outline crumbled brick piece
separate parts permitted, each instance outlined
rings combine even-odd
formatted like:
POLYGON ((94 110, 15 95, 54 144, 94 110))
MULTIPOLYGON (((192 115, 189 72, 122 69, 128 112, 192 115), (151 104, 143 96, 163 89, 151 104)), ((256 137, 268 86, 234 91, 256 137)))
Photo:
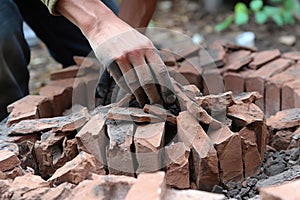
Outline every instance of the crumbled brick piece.
POLYGON ((288 59, 295 60, 296 61, 300 60, 300 52, 299 51, 296 51, 292 52, 287 52, 282 54, 282 57, 288 59))
POLYGON ((199 52, 200 48, 200 46, 198 45, 192 45, 185 48, 181 48, 179 51, 175 52, 177 53, 175 56, 177 61, 181 61, 190 57, 197 56, 199 52))
POLYGON ((166 66, 175 66, 177 65, 176 60, 176 58, 174 54, 168 50, 162 50, 164 49, 160 50, 160 54, 166 66))
POLYGON ((254 56, 254 60, 247 66, 252 69, 257 69, 268 62, 273 60, 279 57, 280 55, 280 51, 277 49, 273 49, 275 50, 267 50, 255 53, 254 56))
POLYGON ((97 71, 98 71, 100 67, 100 63, 99 62, 96 58, 90 57, 74 56, 73 59, 76 64, 77 65, 81 67, 79 68, 83 68, 87 71, 92 71, 90 72, 97 71))
POLYGON ((20 160, 18 158, 16 154, 6 149, 2 150, 0 150, 0 171, 4 172, 10 170, 14 168, 20 164, 20 160))
POLYGON ((106 164, 106 151, 105 149, 109 142, 109 141, 106 135, 105 114, 106 113, 99 112, 99 113, 94 115, 81 130, 77 133, 76 138, 78 142, 79 149, 87 152, 95 156, 96 159, 100 162, 104 164, 106 164))
POLYGON ((192 167, 195 174, 195 181, 198 188, 204 190, 212 190, 213 186, 219 183, 219 174, 217 153, 212 144, 212 143, 207 135, 199 124, 189 112, 185 111, 180 113, 177 119, 178 140, 184 143, 187 148, 191 148, 193 163, 192 167))
POLYGON ((227 72, 223 74, 224 85, 225 87, 225 91, 232 91, 234 95, 238 94, 242 92, 244 92, 245 88, 245 79, 243 74, 231 72, 227 72))
POLYGON ((296 135, 298 134, 291 131, 287 130, 278 130, 275 135, 272 136, 270 143, 270 145, 278 151, 282 150, 286 150, 289 146, 291 143, 292 139, 294 135, 296 135))
POLYGON ((223 46, 228 49, 231 50, 245 50, 253 52, 256 52, 257 50, 256 48, 252 47, 245 46, 236 44, 237 43, 226 42, 223 46))
POLYGON ((202 76, 203 80, 203 93, 204 95, 213 94, 218 94, 224 92, 225 90, 222 76, 221 75, 219 70, 215 68, 213 69, 209 69, 204 71, 202 76))
POLYGON ((266 123, 270 128, 278 130, 290 128, 295 127, 300 125, 300 108, 293 108, 295 109, 290 109, 277 112, 276 115, 274 115, 267 119, 266 123))
POLYGON ((224 200, 226 199, 224 195, 223 194, 219 194, 213 193, 197 190, 180 190, 168 189, 165 194, 164 200, 201 200, 199 199, 208 200, 224 200))
POLYGON ((295 181, 288 182, 274 186, 264 187, 265 188, 260 188, 260 196, 261 200, 292 200, 300 199, 300 195, 298 191, 300 185, 300 181, 299 180, 295 180, 295 181))
POLYGON ((250 104, 246 104, 242 103, 244 104, 236 104, 229 107, 227 111, 227 116, 231 119, 233 120, 233 126, 237 127, 237 130, 239 127, 242 128, 254 122, 264 121, 264 114, 259 108, 259 107, 252 103, 250 104))
POLYGON ((125 199, 128 200, 138 200, 142 199, 147 200, 163 200, 166 189, 165 173, 163 172, 155 172, 157 173, 147 174, 140 174, 138 177, 136 182, 131 188, 127 194, 125 199))
POLYGON ((250 103, 255 103, 255 101, 262 98, 262 95, 255 91, 253 92, 243 92, 239 94, 234 96, 234 100, 237 104, 237 102, 250 103))
POLYGON ((161 149, 164 143, 165 125, 164 121, 160 123, 154 123, 145 125, 141 125, 136 128, 136 131, 134 137, 134 141, 136 152, 136 157, 138 164, 137 173, 146 172, 152 172, 161 169, 162 165, 162 149, 161 149))
POLYGON ((298 80, 293 80, 295 81, 290 81, 283 84, 282 91, 282 96, 281 109, 284 110, 294 108, 296 108, 300 106, 300 81, 298 80))
POLYGON ((74 131, 82 127, 89 119, 89 115, 87 109, 83 109, 82 111, 73 113, 70 115, 61 117, 47 118, 40 119, 24 120, 14 125, 9 133, 11 135, 19 135, 35 133, 51 130, 54 132, 69 132, 74 131))
POLYGON ((108 120, 121 121, 131 121, 143 123, 149 123, 149 122, 153 123, 157 122, 161 122, 162 120, 161 118, 151 114, 146 113, 141 109, 129 107, 124 108, 118 107, 114 107, 110 109, 106 117, 108 120))
POLYGON ((190 179, 189 158, 190 152, 189 148, 187 148, 183 142, 179 142, 179 143, 172 144, 168 146, 167 145, 165 149, 166 155, 166 181, 167 185, 173 187, 181 189, 188 188, 190 188, 190 179))
POLYGON ((15 179, 16 177, 24 175, 24 171, 23 170, 20 166, 16 166, 16 167, 8 171, 6 171, 4 172, 6 180, 7 179, 15 179))
POLYGON ((56 170, 54 174, 47 181, 53 185, 57 185, 66 182, 77 184, 82 181, 88 178, 89 174, 92 173, 96 173, 104 175, 105 171, 102 164, 98 162, 97 161, 94 156, 84 152, 80 152, 74 159, 68 162, 62 167, 56 170))
POLYGON ((102 175, 94 176, 95 177, 91 180, 85 180, 79 183, 77 187, 72 190, 71 196, 67 199, 78 200, 86 199, 90 200, 109 199, 113 200, 124 199, 129 190, 136 181, 136 179, 131 177, 123 176, 118 176, 110 175, 106 176, 102 175))
POLYGON ((52 188, 49 189, 46 193, 39 197, 43 200, 51 200, 66 199, 71 196, 72 192, 73 184, 68 183, 64 183, 56 187, 52 188))
POLYGON ((241 139, 238 133, 233 133, 229 128, 225 126, 225 127, 209 133, 209 136, 213 143, 218 153, 218 156, 220 168, 220 177, 222 182, 226 184, 230 181, 241 181, 243 177, 243 173, 242 152, 241 139))
POLYGON ((195 85, 184 85, 183 88, 185 91, 186 95, 190 97, 191 98, 195 98, 201 96, 202 94, 199 88, 200 87, 198 87, 195 85))
POLYGON ((156 105, 152 105, 146 104, 143 109, 144 111, 144 112, 152 114, 158 116, 164 120, 170 123, 171 124, 176 124, 176 116, 171 113, 163 108, 160 107, 156 105))
POLYGON ((253 60, 253 56, 250 51, 245 50, 241 50, 239 51, 235 51, 227 55, 227 58, 226 65, 221 69, 224 73, 224 70, 229 71, 237 71, 241 68, 249 63, 253 60))
POLYGON ((226 52, 224 48, 221 43, 217 41, 218 42, 215 42, 211 45, 209 46, 205 49, 200 49, 199 53, 200 57, 200 66, 204 68, 213 68, 222 67, 225 63, 225 58, 226 52))
POLYGON ((11 126, 11 125, 26 119, 36 119, 48 117, 52 117, 52 105, 48 97, 44 96, 34 95, 27 95, 21 99, 11 104, 7 107, 7 109, 10 114, 7 122, 7 126, 11 126))
POLYGON ((190 84, 193 84, 200 88, 202 84, 202 82, 201 75, 203 70, 201 66, 199 66, 200 64, 200 59, 197 55, 196 57, 189 58, 182 62, 178 70, 178 72, 182 74, 190 84))
POLYGON ((70 66, 66 68, 53 72, 50 75, 50 79, 53 80, 64 79, 69 78, 73 78, 82 76, 86 73, 85 72, 84 70, 80 70, 80 67, 75 65, 76 66, 70 66))
POLYGON ((133 142, 134 126, 132 123, 117 123, 115 124, 111 124, 107 125, 107 132, 110 139, 110 143, 108 149, 107 155, 107 160, 109 172, 111 174, 117 175, 121 175, 134 176, 134 169, 133 156, 132 158, 133 153, 131 151, 131 146, 133 142))

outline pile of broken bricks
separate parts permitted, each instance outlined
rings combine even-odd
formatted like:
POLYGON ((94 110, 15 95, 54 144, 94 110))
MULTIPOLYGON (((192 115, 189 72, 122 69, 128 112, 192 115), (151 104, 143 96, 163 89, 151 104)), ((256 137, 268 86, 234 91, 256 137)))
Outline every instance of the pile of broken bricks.
POLYGON ((290 139, 296 140, 299 115, 287 119, 287 124, 280 126, 282 117, 278 117, 272 121, 274 115, 266 121, 263 111, 270 116, 282 109, 288 108, 286 100, 281 99, 283 93, 289 91, 294 94, 289 106, 297 106, 297 92, 296 83, 287 90, 288 86, 295 78, 294 74, 298 71, 297 53, 287 53, 282 55, 276 50, 257 52, 255 50, 226 43, 217 42, 206 48, 211 59, 201 59, 203 49, 194 47, 181 52, 180 56, 173 54, 166 50, 161 50, 161 55, 171 74, 180 112, 175 114, 161 107, 153 105, 145 105, 142 109, 128 106, 134 99, 129 94, 117 103, 94 108, 95 102, 93 90, 97 82, 99 69, 96 62, 91 59, 76 58, 76 65, 51 74, 51 82, 40 90, 40 95, 29 95, 8 106, 9 116, 1 135, 8 135, 3 138, 0 154, 0 184, 1 198, 26 199, 37 197, 44 199, 56 199, 89 197, 93 199, 101 197, 107 199, 146 199, 149 193, 149 199, 177 199, 182 198, 225 199, 223 195, 208 193, 190 189, 210 191, 219 185, 225 188, 234 182, 238 182, 258 173, 263 160, 270 133, 272 143, 280 131, 292 131, 290 139), (279 92, 278 106, 270 111, 267 88, 272 86, 272 91, 279 92), (275 81, 277 76, 281 77, 279 83, 275 81), (221 77, 223 83, 216 82, 221 77), (252 88, 260 84, 261 88, 252 88), (291 125, 291 120, 298 121, 291 125), (172 188, 181 190, 165 189, 172 188))

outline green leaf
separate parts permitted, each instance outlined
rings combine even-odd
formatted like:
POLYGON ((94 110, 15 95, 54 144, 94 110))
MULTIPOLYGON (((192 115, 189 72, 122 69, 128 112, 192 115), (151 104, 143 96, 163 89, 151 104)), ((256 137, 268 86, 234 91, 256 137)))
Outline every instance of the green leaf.
POLYGON ((247 12, 238 12, 236 13, 235 14, 235 24, 239 26, 240 25, 247 24, 249 20, 249 16, 247 12))
POLYGON ((280 3, 284 1, 285 0, 270 0, 271 3, 280 3))
POLYGON ((220 23, 215 26, 215 30, 218 32, 224 31, 226 29, 232 24, 233 20, 233 15, 231 15, 227 17, 224 21, 220 23))
POLYGON ((295 25, 293 24, 295 24, 295 20, 293 14, 291 12, 287 11, 286 11, 282 13, 282 16, 285 24, 295 25))
POLYGON ((236 4, 234 9, 235 13, 240 12, 248 12, 248 8, 247 8, 246 4, 245 4, 241 2, 240 2, 236 4))
POLYGON ((280 14, 276 14, 271 16, 274 22, 279 26, 283 26, 284 25, 284 21, 281 15, 280 14))
POLYGON ((261 10, 261 9, 263 6, 263 1, 261 0, 252 0, 250 3, 250 7, 253 12, 257 12, 257 11, 261 10))
POLYGON ((280 8, 272 6, 264 6, 263 11, 265 14, 271 17, 274 15, 279 14, 280 14, 281 10, 280 8))
POLYGON ((255 20, 258 24, 262 24, 266 23, 267 19, 268 21, 268 15, 264 12, 259 12, 261 11, 255 13, 255 20))
POLYGON ((295 1, 293 0, 285 0, 284 3, 284 8, 289 11, 293 11, 295 5, 295 1))

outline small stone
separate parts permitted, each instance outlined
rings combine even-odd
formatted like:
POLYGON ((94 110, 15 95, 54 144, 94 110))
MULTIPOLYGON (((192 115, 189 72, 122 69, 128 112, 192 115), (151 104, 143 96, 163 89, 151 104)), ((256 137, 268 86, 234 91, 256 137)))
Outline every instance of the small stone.
POLYGON ((289 46, 293 46, 296 42, 296 36, 292 35, 285 35, 287 36, 283 36, 279 37, 279 42, 282 44, 289 46))

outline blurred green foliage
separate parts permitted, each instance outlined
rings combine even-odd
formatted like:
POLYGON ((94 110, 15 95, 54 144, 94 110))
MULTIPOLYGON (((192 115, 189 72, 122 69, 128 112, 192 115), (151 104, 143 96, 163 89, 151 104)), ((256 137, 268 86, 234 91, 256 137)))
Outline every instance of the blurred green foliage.
MULTIPOLYGON (((263 0, 251 0, 248 8, 246 4, 240 2, 236 3, 234 9, 234 14, 229 16, 222 22, 216 25, 215 28, 216 31, 220 32, 226 29, 234 22, 238 26, 249 23, 249 17, 254 17, 256 23, 262 25, 260 24, 265 24, 268 20, 272 20, 274 22, 279 26, 282 26, 288 24, 292 25, 295 24, 295 18, 294 16, 295 8, 299 8, 298 1, 292 0, 269 0, 273 5, 264 5, 263 0)), ((296 12, 300 13, 300 10, 296 10, 296 12)))

